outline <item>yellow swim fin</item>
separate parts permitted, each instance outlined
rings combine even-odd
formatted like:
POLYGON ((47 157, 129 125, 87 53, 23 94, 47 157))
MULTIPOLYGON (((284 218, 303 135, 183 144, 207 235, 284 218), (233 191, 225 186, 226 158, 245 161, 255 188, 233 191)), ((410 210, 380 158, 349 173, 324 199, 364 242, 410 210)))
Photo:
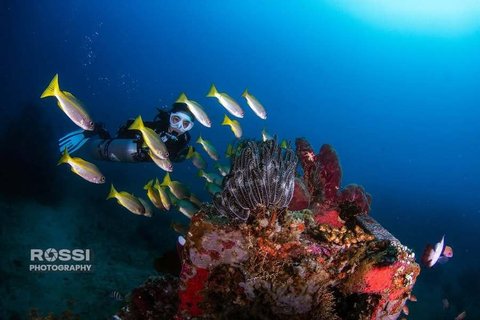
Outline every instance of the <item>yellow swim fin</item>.
POLYGON ((55 74, 55 75, 48 86, 42 94, 41 97, 42 98, 53 96, 60 91, 58 80, 58 74, 55 74))

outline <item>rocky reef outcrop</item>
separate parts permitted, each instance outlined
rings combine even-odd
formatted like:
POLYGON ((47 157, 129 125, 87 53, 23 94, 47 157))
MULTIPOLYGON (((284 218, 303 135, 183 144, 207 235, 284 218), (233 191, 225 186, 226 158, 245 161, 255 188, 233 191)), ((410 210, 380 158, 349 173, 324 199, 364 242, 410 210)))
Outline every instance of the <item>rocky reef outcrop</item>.
MULTIPOLYGON (((261 142, 250 141, 243 144, 232 161, 231 173, 224 180, 222 192, 216 194, 211 204, 206 204, 193 216, 182 252, 182 268, 179 278, 161 278, 157 290, 169 288, 168 293, 151 294, 148 306, 142 304, 144 319, 346 319, 395 319, 399 317, 412 289, 420 270, 413 253, 403 245, 369 215, 371 196, 359 185, 351 185, 341 188, 342 170, 336 153, 330 145, 323 145, 317 154, 305 139, 296 139, 296 150, 281 148, 272 140, 261 142)), ((117 315, 123 319, 136 319, 133 310, 138 310, 138 299, 134 290, 128 306, 117 315)))

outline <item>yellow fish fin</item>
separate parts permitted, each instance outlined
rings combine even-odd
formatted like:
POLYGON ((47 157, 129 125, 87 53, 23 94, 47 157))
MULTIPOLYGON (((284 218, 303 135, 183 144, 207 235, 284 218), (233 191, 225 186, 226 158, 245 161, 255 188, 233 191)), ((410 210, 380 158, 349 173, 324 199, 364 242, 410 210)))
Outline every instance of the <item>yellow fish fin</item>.
POLYGON ((163 181, 160 186, 168 186, 170 185, 172 181, 168 172, 167 172, 163 180, 163 181))
POLYGON ((232 124, 232 120, 226 115, 225 114, 223 121, 221 125, 230 125, 232 124))
POLYGON ((144 128, 144 124, 141 116, 139 115, 135 120, 130 126, 128 129, 131 130, 142 130, 144 128))
POLYGON ((55 74, 55 75, 48 86, 42 94, 41 97, 42 98, 53 96, 60 91, 58 80, 58 74, 55 74))
POLYGON ((118 192, 115 188, 113 184, 111 184, 111 188, 109 193, 106 199, 108 200, 109 199, 116 198, 117 194, 118 196, 118 192))
POLYGON ((207 95, 207 97, 217 97, 215 96, 219 93, 218 92, 214 84, 212 84, 210 89, 207 95))
POLYGON ((181 103, 186 103, 188 100, 187 95, 186 97, 185 93, 181 93, 179 97, 176 101, 176 102, 181 103))
POLYGON ((245 89, 243 93, 242 92, 242 97, 246 97, 249 93, 248 94, 248 89, 245 89))
POLYGON ((186 159, 191 159, 189 158, 193 157, 194 151, 193 152, 193 148, 191 145, 188 149, 188 152, 186 156, 186 159))
POLYGON ((148 190, 153 187, 153 179, 149 181, 148 182, 144 187, 144 190, 148 190))
POLYGON ((60 165, 64 163, 68 163, 69 161, 70 159, 71 161, 71 156, 69 154, 67 150, 67 148, 65 148, 63 152, 61 157, 58 162, 57 165, 60 165))
POLYGON ((200 135, 199 137, 196 141, 196 143, 198 143, 202 144, 204 141, 202 137, 200 135))

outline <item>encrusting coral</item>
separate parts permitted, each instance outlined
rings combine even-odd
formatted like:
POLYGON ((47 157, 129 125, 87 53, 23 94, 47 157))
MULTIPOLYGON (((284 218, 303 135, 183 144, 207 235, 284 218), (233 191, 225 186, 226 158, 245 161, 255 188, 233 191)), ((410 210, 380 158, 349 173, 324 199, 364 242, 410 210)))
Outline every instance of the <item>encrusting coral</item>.
MULTIPOLYGON (((230 175, 225 179, 222 192, 216 194, 212 205, 204 205, 192 218, 182 254, 182 269, 179 280, 175 319, 397 319, 409 295, 420 270, 412 252, 369 216, 371 198, 360 185, 349 185, 342 190, 340 186, 342 173, 337 154, 331 146, 324 144, 317 155, 305 139, 296 139, 296 151, 280 148, 273 139, 262 142, 246 141, 235 154, 230 175), (296 173, 298 159, 304 175, 296 173)), ((153 314, 166 314, 166 310, 172 310, 172 303, 164 297, 155 303, 153 314)))

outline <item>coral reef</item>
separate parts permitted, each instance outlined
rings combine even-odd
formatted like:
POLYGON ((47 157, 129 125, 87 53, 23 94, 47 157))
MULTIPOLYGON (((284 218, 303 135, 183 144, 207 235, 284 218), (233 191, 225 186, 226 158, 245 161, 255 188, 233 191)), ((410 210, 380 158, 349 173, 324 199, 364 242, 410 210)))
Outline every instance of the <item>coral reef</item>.
MULTIPOLYGON (((212 205, 205 205, 193 216, 182 254, 183 260, 178 286, 178 303, 171 302, 172 310, 178 305, 175 319, 396 319, 401 313, 420 271, 413 254, 369 215, 371 198, 360 185, 349 185, 342 190, 340 186, 342 173, 337 155, 331 146, 324 144, 317 155, 305 139, 296 139, 296 155, 291 149, 281 150, 273 139, 260 143, 249 141, 234 156, 231 172, 224 184, 222 193, 217 194, 212 205), (303 176, 294 177, 298 158, 303 170, 303 176)), ((159 308, 150 312, 163 314, 167 297, 163 296, 159 308)))
POLYGON ((267 140, 266 142, 258 143, 251 141, 247 142, 240 154, 234 157, 231 171, 225 178, 223 192, 217 194, 214 200, 214 204, 216 209, 219 214, 232 218, 234 218, 230 220, 244 222, 249 218, 250 213, 255 211, 260 208, 268 209, 269 208, 286 208, 292 199, 294 188, 294 177, 297 160, 293 151, 289 149, 285 150, 279 147, 275 140, 267 140))

